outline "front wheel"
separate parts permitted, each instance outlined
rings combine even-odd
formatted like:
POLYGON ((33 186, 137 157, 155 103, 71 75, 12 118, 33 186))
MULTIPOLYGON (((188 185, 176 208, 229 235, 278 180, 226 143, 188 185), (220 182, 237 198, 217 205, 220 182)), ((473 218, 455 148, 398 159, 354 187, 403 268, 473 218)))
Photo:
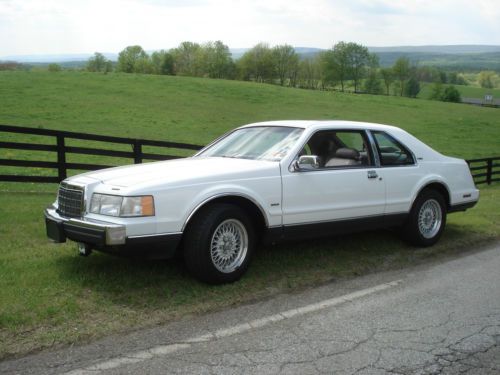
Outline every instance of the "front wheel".
POLYGON ((403 227, 403 237, 409 242, 414 245, 426 247, 434 245, 439 239, 444 229, 446 222, 446 205, 443 197, 438 191, 428 189, 422 192, 415 201, 407 221, 403 227))
POLYGON ((245 212, 236 206, 228 204, 216 204, 208 206, 198 213, 188 227, 184 244, 184 257, 186 265, 192 274, 201 281, 213 284, 219 284, 233 282, 239 279, 246 271, 253 253, 255 238, 253 224, 245 212))

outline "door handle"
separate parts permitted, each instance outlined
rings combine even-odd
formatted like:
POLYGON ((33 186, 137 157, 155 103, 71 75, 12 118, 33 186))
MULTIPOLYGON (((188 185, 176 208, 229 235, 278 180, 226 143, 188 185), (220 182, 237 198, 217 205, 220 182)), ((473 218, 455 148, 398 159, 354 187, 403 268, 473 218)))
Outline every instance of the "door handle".
POLYGON ((371 170, 367 172, 368 174, 368 178, 371 179, 377 178, 378 176, 377 172, 375 170, 371 170))

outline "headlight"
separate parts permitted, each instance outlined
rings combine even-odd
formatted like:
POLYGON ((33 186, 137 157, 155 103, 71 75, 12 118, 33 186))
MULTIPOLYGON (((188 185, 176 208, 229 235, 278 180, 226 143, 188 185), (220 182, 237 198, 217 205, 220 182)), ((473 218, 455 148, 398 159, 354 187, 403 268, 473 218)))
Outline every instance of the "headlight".
POLYGON ((93 193, 90 205, 90 212, 93 213, 111 216, 122 217, 154 216, 155 212, 154 207, 154 201, 152 196, 142 196, 126 197, 95 193, 93 193))

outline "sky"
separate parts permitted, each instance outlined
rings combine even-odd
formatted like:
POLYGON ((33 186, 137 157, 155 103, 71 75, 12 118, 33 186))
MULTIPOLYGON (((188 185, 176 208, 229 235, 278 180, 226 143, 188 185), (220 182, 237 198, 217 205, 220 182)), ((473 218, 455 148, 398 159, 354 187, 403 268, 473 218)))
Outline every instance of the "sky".
POLYGON ((139 44, 146 50, 169 49, 186 40, 201 43, 209 41, 221 40, 231 48, 249 48, 260 42, 268 42, 271 46, 286 43, 298 47, 329 48, 339 41, 352 41, 368 46, 431 45, 454 44, 489 44, 500 45, 500 0, 184 0, 0 0, 0 56, 48 54, 71 54, 100 52, 117 53, 127 46, 139 44))

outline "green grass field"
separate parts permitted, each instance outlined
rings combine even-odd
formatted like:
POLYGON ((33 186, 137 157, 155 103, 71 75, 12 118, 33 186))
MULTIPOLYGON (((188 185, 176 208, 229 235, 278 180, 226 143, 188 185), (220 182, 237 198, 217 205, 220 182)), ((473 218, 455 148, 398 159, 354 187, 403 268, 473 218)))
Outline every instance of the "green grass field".
POLYGON ((481 108, 396 97, 347 94, 285 88, 254 83, 182 77, 124 74, 102 74, 67 72, 52 73, 44 72, 0 72, 0 123, 140 138, 169 140, 205 144, 226 131, 240 125, 255 121, 286 119, 342 119, 385 123, 403 127, 441 152, 465 158, 487 156, 498 147, 498 138, 500 134, 500 117, 496 109, 481 108), (479 142, 484 147, 469 147, 479 142))
MULTIPOLYGON (((406 266, 431 259, 466 253, 472 248, 500 238, 500 189, 498 185, 482 189, 480 204, 470 211, 451 215, 443 239, 437 246, 427 249, 416 249, 406 246, 392 232, 383 231, 259 249, 247 276, 236 284, 214 287, 201 284, 190 278, 180 261, 140 262, 98 254, 85 258, 77 257, 75 244, 54 245, 47 240, 44 232, 43 209, 55 199, 56 185, 1 183, 0 188, 0 352, 0 358, 46 348, 89 340, 106 335, 166 322, 175 319, 306 287, 339 278, 406 266)), ((178 77, 82 73, 0 72, 0 123, 152 139, 160 139, 204 144, 233 127, 250 122, 273 119, 343 119, 373 121, 401 126, 424 140, 441 152, 466 158, 491 156, 499 151, 500 117, 497 109, 393 97, 318 92, 249 83, 178 77)), ((46 155, 0 149, 0 158, 50 158, 46 155)), ((1 140, 18 138, 0 133, 1 140)), ((12 169, 0 167, 1 174, 12 169)))
MULTIPOLYGON (((496 99, 500 99, 500 89, 497 88, 493 89, 488 89, 480 87, 474 86, 454 85, 459 91, 463 99, 464 98, 476 98, 483 99, 486 94, 491 94, 496 99)), ((425 83, 421 85, 421 90, 417 98, 427 99, 430 97, 432 90, 433 84, 425 83)), ((446 87, 445 83, 442 88, 446 87)))

